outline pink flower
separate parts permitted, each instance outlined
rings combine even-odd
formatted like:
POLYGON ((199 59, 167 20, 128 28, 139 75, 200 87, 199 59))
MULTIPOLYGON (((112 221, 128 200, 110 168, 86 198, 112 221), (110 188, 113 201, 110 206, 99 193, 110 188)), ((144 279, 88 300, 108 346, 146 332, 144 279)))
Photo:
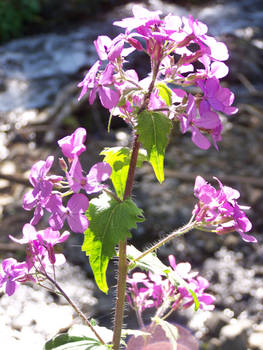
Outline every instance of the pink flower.
POLYGON ((100 191, 107 187, 107 186, 100 183, 107 180, 110 176, 112 172, 110 165, 104 162, 100 162, 92 166, 87 176, 83 176, 83 171, 80 163, 77 157, 75 157, 72 163, 70 170, 67 174, 68 183, 72 190, 76 193, 80 191, 80 189, 84 189, 88 194, 95 193, 100 191))
POLYGON ((115 25, 124 28, 126 28, 127 32, 128 33, 129 33, 134 29, 143 26, 147 26, 151 25, 158 24, 163 21, 160 20, 159 14, 161 14, 161 11, 150 11, 146 9, 139 5, 134 5, 132 10, 133 12, 134 17, 131 17, 123 19, 120 21, 116 21, 112 23, 115 25))
POLYGON ((220 111, 228 115, 230 115, 235 114, 238 110, 237 108, 232 106, 232 105, 234 101, 234 95, 230 90, 226 88, 222 88, 219 83, 219 81, 215 76, 204 81, 199 79, 198 83, 204 94, 204 98, 209 104, 212 108, 218 111, 220 111))
POLYGON ((52 176, 47 176, 48 173, 52 165, 54 160, 54 156, 49 156, 46 161, 39 161, 33 165, 30 172, 29 179, 34 188, 33 190, 25 194, 23 201, 23 208, 26 210, 31 210, 35 208, 34 214, 31 223, 36 225, 44 214, 42 207, 44 207, 49 198, 50 194, 51 194, 53 185, 53 181, 52 176))
POLYGON ((89 101, 92 105, 98 92, 101 103, 105 108, 110 109, 116 106, 119 101, 120 95, 119 91, 115 89, 113 75, 114 71, 114 67, 110 62, 106 67, 104 71, 97 74, 101 64, 98 60, 91 68, 85 77, 83 81, 78 84, 78 87, 82 87, 81 93, 79 97, 79 101, 85 93, 89 93, 89 101))
POLYGON ((88 228, 89 224, 88 218, 84 214, 87 209, 89 205, 89 201, 87 197, 83 194, 77 193, 79 194, 73 194, 69 200, 66 207, 63 206, 61 197, 57 195, 53 194, 50 199, 45 208, 52 213, 49 219, 49 223, 53 230, 60 230, 63 226, 66 219, 69 226, 72 231, 78 233, 82 233, 88 228))
POLYGON ((3 273, 4 274, 0 273, 0 287, 2 287, 5 283, 5 291, 8 296, 10 296, 14 294, 18 286, 18 282, 25 279, 28 273, 28 267, 26 263, 27 262, 18 263, 16 259, 10 258, 6 259, 2 261, 2 267, 3 273))
POLYGON ((128 55, 130 53, 136 49, 134 48, 124 49, 124 45, 126 36, 122 33, 112 40, 107 36, 98 36, 97 40, 93 41, 100 59, 103 60, 108 60, 112 62, 121 56, 124 57, 128 55))
POLYGON ((211 110, 201 103, 200 103, 199 107, 200 117, 197 116, 197 108, 194 96, 191 94, 188 95, 188 101, 186 109, 186 113, 179 116, 180 123, 182 132, 183 133, 190 129, 192 132, 192 140, 199 148, 207 150, 210 146, 210 142, 201 132, 206 132, 207 134, 211 134, 215 147, 217 148, 216 142, 221 139, 220 135, 222 128, 220 120, 217 114, 211 110))
POLYGON ((205 181, 201 176, 197 176, 194 189, 194 194, 199 200, 193 212, 195 216, 195 220, 202 226, 209 228, 216 227, 216 233, 220 235, 236 231, 240 234, 242 239, 247 242, 257 242, 256 238, 250 235, 244 234, 252 229, 252 225, 242 209, 247 209, 247 207, 238 206, 237 200, 240 196, 238 191, 227 186, 223 186, 221 182, 216 178, 215 178, 218 182, 220 188, 217 190, 205 181))
POLYGON ((20 240, 10 235, 10 239, 17 243, 22 244, 29 244, 30 252, 30 256, 28 260, 28 266, 33 266, 35 262, 39 262, 38 256, 40 256, 42 261, 47 252, 48 257, 51 264, 56 264, 56 256, 60 255, 62 254, 55 254, 54 249, 55 244, 61 243, 68 239, 69 235, 70 235, 68 231, 65 231, 61 236, 59 231, 55 231, 50 227, 44 230, 36 231, 35 227, 30 224, 24 224, 22 232, 23 232, 23 236, 20 240))
MULTIPOLYGON (((168 259, 172 268, 166 276, 149 272, 148 274, 137 272, 133 273, 132 277, 127 277, 128 289, 128 300, 132 307, 136 309, 140 317, 143 311, 148 308, 161 308, 165 305, 166 309, 170 307, 176 309, 182 305, 185 308, 190 307, 194 302, 193 296, 189 291, 190 288, 196 295, 199 301, 200 309, 211 310, 214 308, 213 303, 215 299, 212 295, 205 293, 205 289, 209 287, 208 281, 203 277, 199 276, 197 272, 191 272, 191 265, 188 263, 181 263, 177 264, 175 259, 171 254, 168 259), (170 305, 166 302, 170 300, 170 305)), ((163 308, 162 312, 167 312, 163 308)))
POLYGON ((58 144, 61 149, 63 153, 67 158, 72 159, 76 156, 78 156, 86 150, 86 146, 84 144, 86 137, 86 130, 83 128, 77 128, 72 134, 63 138, 58 141, 58 144))

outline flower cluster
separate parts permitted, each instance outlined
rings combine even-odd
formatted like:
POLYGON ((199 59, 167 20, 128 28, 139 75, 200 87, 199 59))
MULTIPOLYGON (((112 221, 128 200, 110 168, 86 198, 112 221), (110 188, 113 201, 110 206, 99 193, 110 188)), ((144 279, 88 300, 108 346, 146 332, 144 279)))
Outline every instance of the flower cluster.
POLYGON ((19 284, 29 281, 39 283, 44 279, 48 270, 52 266, 56 266, 61 265, 65 262, 65 258, 63 254, 55 254, 54 247, 57 243, 61 243, 67 240, 69 236, 69 232, 65 231, 61 236, 59 231, 53 231, 50 227, 44 230, 37 231, 33 225, 29 224, 25 224, 23 228, 23 239, 17 239, 11 236, 10 237, 12 240, 20 244, 28 244, 26 261, 22 262, 18 262, 13 258, 8 258, 2 261, 2 273, 0 273, 0 288, 5 284, 5 292, 10 296, 15 292, 19 284))
POLYGON ((115 25, 125 29, 125 33, 121 33, 113 40, 106 36, 99 36, 94 42, 99 59, 90 69, 84 79, 79 85, 82 89, 79 99, 88 93, 91 105, 98 93, 102 105, 110 110, 112 114, 119 115, 129 123, 136 123, 137 113, 140 107, 161 111, 169 118, 180 123, 182 133, 192 131, 192 140, 199 148, 208 149, 211 145, 206 135, 211 135, 214 146, 218 149, 217 142, 221 140, 222 125, 219 116, 219 112, 231 115, 237 112, 237 108, 232 106, 234 95, 230 90, 221 86, 219 80, 228 74, 228 68, 224 62, 228 59, 228 50, 224 43, 220 42, 207 34, 208 29, 206 25, 190 16, 181 18, 170 14, 163 18, 160 17, 161 11, 152 12, 136 4, 133 8, 134 17, 126 18, 120 21, 114 22, 115 25), (131 69, 125 70, 126 57, 135 50, 143 52, 150 57, 152 72, 150 76, 140 80, 136 71, 131 69), (145 106, 145 97, 152 81, 154 85, 147 99, 147 106, 145 106), (197 91, 197 95, 193 95, 192 91, 197 91), (101 63, 106 61, 106 66, 101 63))
POLYGON ((170 255, 169 260, 171 268, 167 276, 163 276, 150 272, 148 274, 140 272, 133 273, 132 276, 127 278, 128 288, 128 300, 131 306, 136 310, 137 314, 141 316, 142 312, 146 309, 151 308, 159 309, 162 314, 157 316, 162 317, 167 310, 170 309, 176 310, 180 307, 187 308, 194 304, 194 300, 193 296, 190 292, 190 289, 197 296, 200 308, 206 310, 213 310, 214 306, 213 303, 215 299, 213 296, 204 291, 209 287, 209 282, 204 278, 200 276, 195 272, 191 272, 191 266, 188 262, 176 264, 174 256, 170 255))
POLYGON ((215 232, 220 235, 236 231, 240 234, 242 239, 247 242, 257 242, 256 238, 245 233, 251 230, 252 224, 246 216, 243 210, 250 208, 248 207, 238 205, 237 200, 240 196, 240 193, 236 190, 227 186, 223 186, 221 182, 216 178, 220 188, 218 190, 204 180, 201 176, 197 176, 195 183, 194 192, 195 195, 199 200, 194 209, 193 213, 195 217, 195 220, 198 224, 199 228, 210 229, 215 228, 215 232))
POLYGON ((105 181, 110 177, 112 169, 107 163, 101 162, 94 165, 86 176, 84 176, 79 157, 86 149, 84 144, 86 136, 86 130, 82 128, 77 128, 73 134, 57 141, 65 157, 67 156, 68 166, 64 158, 59 159, 61 166, 65 173, 65 177, 53 175, 48 175, 54 160, 54 156, 50 156, 44 161, 42 160, 33 165, 29 177, 30 182, 34 188, 24 196, 23 207, 26 211, 34 209, 34 215, 30 222, 32 225, 36 225, 44 214, 44 209, 50 213, 49 222, 50 227, 55 230, 61 230, 66 219, 69 226, 73 232, 82 233, 88 228, 88 219, 84 214, 90 204, 86 194, 95 193, 101 191, 105 186, 101 182, 105 181), (62 199, 68 195, 72 195, 68 201, 66 206, 63 205, 62 199), (82 188, 85 192, 85 194, 79 192, 82 188), (67 191, 59 193, 59 189, 67 191))
POLYGON ((89 224, 88 218, 84 215, 89 205, 89 201, 87 194, 95 193, 102 190, 107 186, 102 183, 110 177, 112 169, 107 163, 101 162, 96 164, 92 167, 87 175, 83 175, 83 171, 80 163, 79 156, 87 149, 84 144, 86 137, 86 131, 82 128, 77 128, 73 134, 58 141, 58 144, 67 160, 60 158, 60 165, 66 176, 48 175, 54 161, 54 156, 49 156, 45 161, 41 160, 32 166, 29 177, 29 181, 33 187, 31 191, 25 194, 22 207, 26 210, 30 210, 34 209, 34 213, 30 223, 25 224, 23 228, 23 238, 19 239, 10 236, 10 239, 20 244, 27 244, 27 250, 26 261, 21 263, 12 258, 5 259, 2 263, 2 275, 0 272, 0 288, 6 283, 6 293, 11 296, 15 291, 19 282, 24 282, 29 281, 38 282, 45 277, 49 266, 61 265, 65 262, 65 258, 63 254, 55 254, 54 249, 55 244, 64 242, 69 236, 69 232, 65 231, 62 235, 59 231, 63 228, 65 220, 73 232, 82 233, 88 228, 89 224), (43 216, 45 211, 49 214, 49 227, 38 232, 35 227, 43 216), (65 206, 63 204, 63 199, 71 195, 65 206), (85 193, 79 193, 81 189, 85 193))

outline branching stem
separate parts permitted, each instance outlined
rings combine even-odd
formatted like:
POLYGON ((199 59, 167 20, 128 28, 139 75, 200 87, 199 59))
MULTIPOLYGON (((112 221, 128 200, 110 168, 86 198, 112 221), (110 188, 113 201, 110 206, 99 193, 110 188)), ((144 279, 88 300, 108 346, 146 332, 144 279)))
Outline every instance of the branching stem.
POLYGON ((91 324, 90 322, 84 314, 73 301, 65 292, 55 280, 46 273, 44 273, 45 277, 52 283, 68 302, 73 308, 76 312, 88 326, 100 342, 101 344, 105 345, 105 343, 103 340, 91 324))

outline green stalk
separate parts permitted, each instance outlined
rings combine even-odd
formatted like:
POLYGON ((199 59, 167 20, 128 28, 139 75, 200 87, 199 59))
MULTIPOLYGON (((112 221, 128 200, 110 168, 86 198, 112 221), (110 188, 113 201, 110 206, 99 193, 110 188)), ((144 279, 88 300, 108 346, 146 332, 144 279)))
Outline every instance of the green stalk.
MULTIPOLYGON (((119 259, 118 272, 117 291, 117 295, 115 309, 114 327, 113 340, 113 350, 119 350, 120 346, 121 336, 124 314, 124 310, 126 291, 126 281, 128 268, 127 253, 126 255, 127 240, 119 242, 119 259)), ((135 134, 130 163, 123 200, 124 200, 131 196, 138 155, 139 150, 140 146, 139 140, 139 135, 135 134)), ((160 62, 155 63, 151 62, 152 68, 152 79, 148 91, 145 95, 142 105, 138 112, 138 115, 145 109, 147 108, 151 94, 154 88, 155 82, 157 78, 160 62)))
MULTIPOLYGON (((124 310, 126 290, 126 281, 128 266, 127 258, 126 253, 127 240, 119 242, 119 257, 118 274, 117 293, 115 313, 114 327, 113 342, 113 350, 119 350, 121 337, 122 327, 124 314, 124 310)), ((131 194, 133 185, 136 166, 140 144, 138 140, 138 135, 135 135, 130 164, 125 190, 124 196, 124 200, 128 198, 131 194)))
POLYGON ((188 232, 196 227, 196 222, 191 222, 189 223, 177 230, 172 232, 171 234, 164 238, 160 241, 147 250, 145 251, 133 261, 131 263, 132 265, 134 262, 134 261, 138 261, 144 257, 148 254, 154 251, 159 248, 173 239, 178 237, 188 232))
POLYGON ((76 312, 82 319, 84 323, 88 326, 100 342, 101 344, 105 345, 105 343, 87 318, 84 314, 73 301, 60 286, 58 283, 45 272, 44 271, 44 276, 51 282, 64 297, 73 308, 76 312))

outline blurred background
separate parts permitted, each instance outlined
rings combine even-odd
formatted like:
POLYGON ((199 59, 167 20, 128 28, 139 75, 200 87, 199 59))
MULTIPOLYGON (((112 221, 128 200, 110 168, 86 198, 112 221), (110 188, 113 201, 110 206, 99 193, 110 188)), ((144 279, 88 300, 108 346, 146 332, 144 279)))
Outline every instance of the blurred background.
MULTIPOLYGON (((214 312, 190 311, 175 314, 170 320, 190 328, 200 342, 200 349, 205 350, 263 350, 263 253, 262 240, 263 218, 263 0, 229 0, 207 1, 201 0, 173 1, 155 0, 138 2, 111 0, 0 0, 0 244, 0 260, 11 256, 24 260, 24 252, 9 240, 8 234, 20 237, 23 225, 30 220, 31 214, 21 208, 23 196, 29 189, 28 176, 31 165, 51 154, 60 157, 56 141, 81 125, 87 129, 87 147, 89 158, 85 160, 87 168, 100 159, 98 153, 106 146, 128 145, 130 140, 129 131, 124 123, 117 118, 113 119, 111 134, 107 133, 108 112, 97 103, 90 107, 86 99, 77 102, 79 91, 77 84, 98 57, 92 43, 98 35, 116 36, 119 29, 111 25, 113 21, 131 15, 131 8, 136 2, 152 10, 161 10, 163 14, 192 15, 208 25, 210 34, 225 42, 230 52, 229 66, 231 71, 222 83, 236 94, 235 104, 239 109, 238 115, 228 117, 221 115, 224 126, 223 139, 219 146, 219 153, 214 148, 204 152, 193 145, 190 133, 182 136, 178 130, 174 130, 167 150, 166 163, 166 181, 161 185, 156 182, 148 165, 143 166, 137 173, 134 191, 136 203, 145 211, 146 220, 134 234, 132 243, 139 249, 188 221, 195 203, 192 190, 197 173, 209 180, 215 175, 225 184, 238 189, 241 193, 240 204, 252 206, 248 214, 253 224, 253 234, 258 238, 259 244, 245 244, 236 233, 221 237, 202 232, 192 232, 159 250, 159 255, 166 263, 168 254, 174 254, 177 261, 189 261, 196 270, 211 282, 210 290, 216 297, 216 308, 214 312)), ((42 349, 43 342, 58 332, 67 329, 73 322, 81 322, 61 298, 35 286, 22 286, 12 298, 0 293, 0 335, 3 343, 11 349, 42 349)), ((58 274, 58 279, 87 315, 96 319, 100 325, 112 326, 114 287, 108 296, 102 295, 94 284, 88 260, 80 251, 82 236, 73 234, 66 245, 65 254, 69 262, 58 274)), ((143 75, 147 70, 147 63, 135 55, 131 65, 143 75)), ((114 260, 108 270, 108 282, 115 286, 114 260)), ((135 317, 131 312, 126 322, 130 328, 137 328, 135 317)), ((44 217, 43 226, 48 222, 44 217)))

